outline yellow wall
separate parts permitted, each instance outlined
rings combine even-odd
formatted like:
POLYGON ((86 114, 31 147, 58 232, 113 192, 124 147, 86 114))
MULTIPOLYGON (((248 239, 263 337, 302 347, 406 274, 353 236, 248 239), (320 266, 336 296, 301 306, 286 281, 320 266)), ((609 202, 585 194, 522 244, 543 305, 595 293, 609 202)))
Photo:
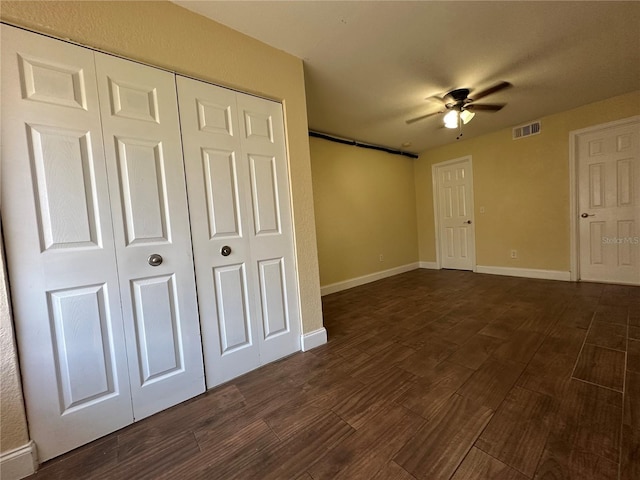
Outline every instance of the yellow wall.
MULTIPOLYGON (((419 249, 420 261, 436 261, 436 256, 432 180, 432 164, 469 155, 473 161, 477 265, 568 271, 570 266, 569 191, 569 135, 571 131, 640 114, 640 91, 631 93, 542 118, 541 131, 539 135, 513 141, 511 128, 423 152, 415 163, 419 249), (511 259, 508 252, 512 249, 518 250, 518 259, 511 259), (479 214, 480 207, 485 207, 487 213, 479 214)), ((482 121, 479 115, 475 121, 482 121)))
POLYGON ((360 148, 311 137, 310 144, 321 284, 324 286, 408 264, 417 262, 416 201, 413 179, 413 159, 374 150, 360 148), (384 262, 378 261, 381 253, 384 257, 384 262))
MULTIPOLYGON (((0 6, 0 18, 6 22, 76 42, 215 83, 283 102, 288 142, 294 223, 295 242, 304 333, 322 328, 322 319, 316 244, 303 70, 301 60, 168 2, 67 2, 63 1, 15 2, 3 0, 0 6)), ((26 432, 22 420, 16 416, 15 421, 2 416, 2 451, 25 444, 26 432)), ((0 359, 3 371, 15 369, 16 361, 15 353, 3 344, 0 359)), ((15 384, 5 385, 3 376, 1 403, 20 397, 15 384)), ((3 329, 11 324, 7 307, 3 304, 0 311, 3 329)), ((0 285, 0 293, 6 293, 5 285, 0 285)))

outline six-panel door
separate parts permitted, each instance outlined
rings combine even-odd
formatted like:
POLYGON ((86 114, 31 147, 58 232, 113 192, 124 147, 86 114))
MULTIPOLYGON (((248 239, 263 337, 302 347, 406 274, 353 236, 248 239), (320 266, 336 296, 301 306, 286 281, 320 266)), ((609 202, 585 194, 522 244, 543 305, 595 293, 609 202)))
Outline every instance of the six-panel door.
POLYGON ((615 127, 581 135, 578 142, 579 198, 580 279, 584 280, 640 284, 640 123, 636 122, 627 125, 615 127))
POLYGON ((96 65, 112 212, 129 367, 134 417, 140 419, 205 391, 200 331, 197 305, 184 171, 175 88, 175 77, 171 73, 96 52, 96 65), (158 265, 150 264, 151 255, 159 255, 163 261, 158 265))
POLYGON ((275 359, 299 350, 299 317, 296 290, 288 178, 281 105, 272 102, 179 76, 177 80, 195 260, 207 382, 210 388, 275 359))
POLYGON ((185 167, 190 203, 191 229, 195 260, 207 387, 212 387, 260 366, 255 304, 248 281, 255 273, 249 257, 250 249, 248 226, 247 186, 248 168, 242 158, 235 92, 183 77, 177 77, 178 94, 184 150, 185 167), (229 247, 229 255, 223 255, 222 247, 229 247))
POLYGON ((37 445, 40 461, 46 460, 129 424, 133 420, 112 223, 97 92, 93 52, 2 25, 2 216, 13 307, 30 433, 37 445))
POLYGON ((250 191, 249 227, 250 253, 256 274, 252 277, 254 294, 260 327, 260 352, 262 364, 270 362, 299 350, 300 323, 293 238, 292 218, 283 113, 281 104, 245 94, 237 94, 237 100, 239 120, 241 131, 243 159, 249 170, 248 184, 250 191))
POLYGON ((445 268, 468 270, 473 270, 474 235, 473 228, 472 196, 471 194, 472 186, 470 160, 462 161, 440 166, 436 168, 439 217, 440 252, 441 266, 445 268))

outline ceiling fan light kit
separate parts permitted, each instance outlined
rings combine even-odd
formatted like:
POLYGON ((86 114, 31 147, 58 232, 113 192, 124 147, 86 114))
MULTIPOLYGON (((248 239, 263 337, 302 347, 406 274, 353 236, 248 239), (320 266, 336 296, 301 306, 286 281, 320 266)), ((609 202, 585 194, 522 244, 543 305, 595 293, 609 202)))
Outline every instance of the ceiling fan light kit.
POLYGON ((454 110, 450 110, 443 118, 445 127, 450 129, 454 129, 458 127, 458 112, 454 110))
POLYGON ((474 117, 475 113, 468 110, 463 110, 460 114, 460 118, 463 122, 465 124, 469 123, 474 117))
MULTIPOLYGON (((410 124, 438 114, 445 113, 443 120, 446 128, 452 129, 461 128, 463 124, 468 124, 474 117, 477 111, 495 112, 501 110, 505 104, 475 104, 474 102, 489 95, 508 88, 512 86, 509 82, 503 81, 475 94, 473 98, 469 98, 470 89, 464 88, 452 90, 444 96, 441 100, 447 110, 443 110, 407 120, 406 123, 410 124)), ((457 139, 462 136, 461 130, 457 139)))

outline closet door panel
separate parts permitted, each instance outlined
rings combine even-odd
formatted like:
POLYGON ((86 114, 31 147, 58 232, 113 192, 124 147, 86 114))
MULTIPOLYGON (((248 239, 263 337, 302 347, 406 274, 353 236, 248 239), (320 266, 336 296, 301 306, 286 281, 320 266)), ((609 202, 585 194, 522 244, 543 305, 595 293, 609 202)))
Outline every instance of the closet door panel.
POLYGON ((237 101, 242 141, 243 161, 249 170, 250 199, 253 221, 249 235, 252 265, 258 273, 252 278, 254 291, 259 292, 257 310, 260 322, 260 351, 263 364, 300 350, 300 325, 299 302, 297 291, 297 269, 295 263, 290 193, 283 113, 281 104, 245 94, 238 93, 237 101))
POLYGON ((204 392, 204 376, 186 193, 174 75, 170 73, 96 52, 96 65, 116 243, 135 420, 142 418, 204 392))
POLYGON ((240 210, 240 200, 238 196, 239 183, 237 174, 238 170, 236 159, 236 152, 227 150, 220 150, 209 148, 202 148, 202 165, 207 213, 207 222, 209 229, 209 239, 227 240, 238 239, 242 237, 240 210))
POLYGON ((2 217, 14 316, 30 433, 37 446, 40 461, 44 461, 127 425, 133 421, 111 216, 106 169, 102 139, 93 52, 85 49, 3 25, 0 29, 2 43, 2 217))
POLYGON ((242 159, 235 92, 205 83, 178 76, 177 81, 191 221, 192 236, 196 268, 207 387, 211 388, 260 366, 259 347, 257 341, 259 336, 252 279, 257 273, 250 259, 249 234, 252 222, 248 209, 248 166, 242 159), (223 247, 229 247, 229 255, 223 255, 223 247))
POLYGON ((286 280, 284 269, 284 262, 282 258, 263 260, 258 262, 259 272, 260 297, 263 308, 262 312, 263 316, 264 338, 269 339, 280 334, 287 333, 290 329, 290 316, 289 307, 287 303, 286 280))
POLYGON ((220 329, 220 345, 222 355, 230 354, 251 344, 251 327, 249 323, 249 301, 246 289, 246 276, 244 265, 238 264, 214 268, 214 280, 216 292, 216 300, 220 319, 219 323, 220 329))
POLYGON ((119 137, 115 139, 116 145, 116 156, 118 163, 118 182, 121 193, 121 197, 125 234, 124 240, 127 246, 138 244, 163 244, 170 241, 169 233, 170 221, 167 205, 167 182, 165 174, 165 161, 162 142, 119 137))

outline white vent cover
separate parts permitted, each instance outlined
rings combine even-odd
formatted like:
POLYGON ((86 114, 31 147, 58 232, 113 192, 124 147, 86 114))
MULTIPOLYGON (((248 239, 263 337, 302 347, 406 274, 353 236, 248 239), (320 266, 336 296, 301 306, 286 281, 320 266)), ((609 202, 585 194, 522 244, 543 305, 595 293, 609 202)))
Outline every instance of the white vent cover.
POLYGON ((524 125, 518 126, 513 128, 513 140, 539 134, 541 129, 541 125, 540 121, 535 121, 524 125))

